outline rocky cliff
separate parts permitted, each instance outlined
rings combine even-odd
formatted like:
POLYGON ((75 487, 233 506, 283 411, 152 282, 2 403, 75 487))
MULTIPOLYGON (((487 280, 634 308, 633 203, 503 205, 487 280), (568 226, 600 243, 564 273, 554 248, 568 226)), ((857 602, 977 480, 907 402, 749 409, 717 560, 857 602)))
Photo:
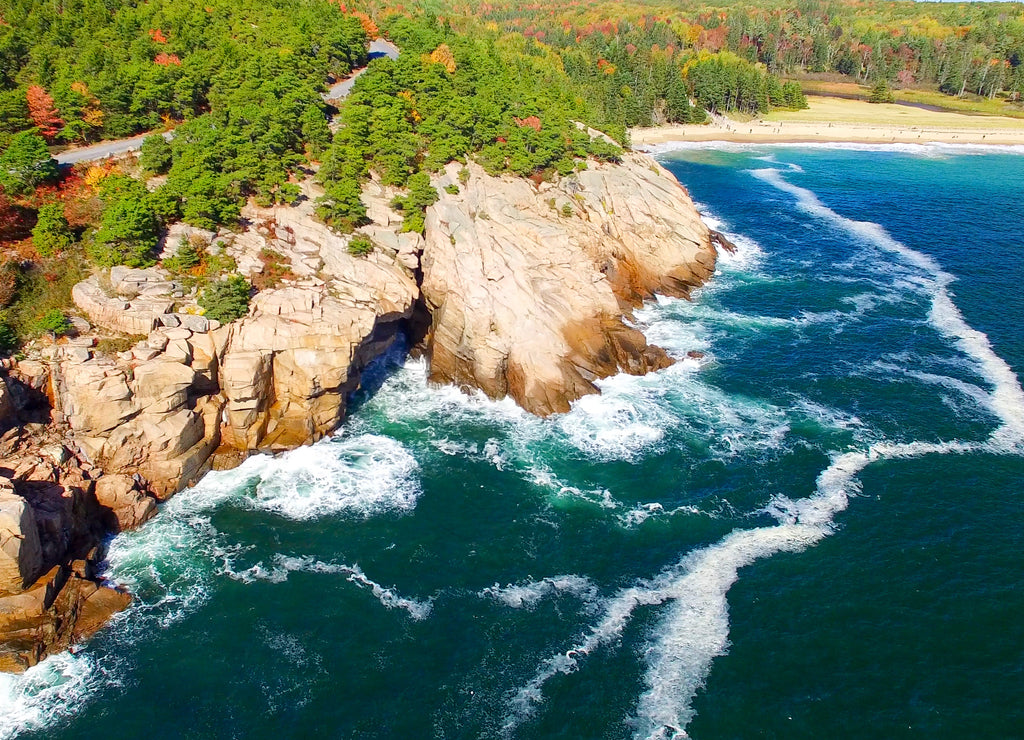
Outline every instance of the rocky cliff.
MULTIPOLYGON (((458 194, 440 188, 441 200, 428 210, 422 288, 433 321, 429 347, 432 380, 480 388, 493 397, 511 396, 526 409, 539 414, 567 411, 573 400, 597 390, 593 381, 621 371, 639 375, 671 363, 662 350, 648 345, 643 335, 626 323, 630 309, 656 293, 683 297, 712 274, 716 260, 709 233, 688 195, 671 174, 645 155, 626 154, 619 165, 591 163, 588 169, 553 183, 536 184, 524 179, 490 177, 472 163, 458 194)), ((458 165, 450 165, 437 185, 449 187, 458 183, 458 165)))
POLYGON ((667 171, 645 156, 626 153, 621 164, 598 164, 552 183, 488 176, 477 165, 451 165, 434 180, 441 198, 426 211, 426 237, 400 232, 401 217, 388 207, 394 191, 371 182, 363 193, 372 222, 362 229, 377 245, 368 257, 348 253, 350 237, 333 233, 312 216, 315 186, 306 182, 306 197, 297 207, 245 208, 241 232, 200 233, 179 224, 166 236, 168 257, 182 236, 231 256, 241 272, 259 278, 270 253, 283 269, 274 281, 263 280, 247 316, 224 327, 198 314, 194 293, 162 269, 111 269, 76 286, 73 297, 90 324, 79 319, 80 336, 44 347, 0 373, 0 486, 0 670, 23 670, 54 650, 86 637, 131 597, 96 581, 94 569, 105 533, 138 526, 155 513, 157 502, 196 480, 212 465, 231 466, 253 450, 281 450, 316 440, 338 425, 364 366, 385 351, 403 329, 425 325, 417 307, 430 312, 424 344, 434 381, 481 389, 493 397, 509 396, 538 415, 566 411, 574 399, 597 390, 594 380, 622 371, 639 374, 665 367, 672 361, 630 324, 631 310, 654 293, 685 297, 715 269, 714 235, 703 225, 687 193, 667 171), (136 335, 113 350, 109 333, 136 335))

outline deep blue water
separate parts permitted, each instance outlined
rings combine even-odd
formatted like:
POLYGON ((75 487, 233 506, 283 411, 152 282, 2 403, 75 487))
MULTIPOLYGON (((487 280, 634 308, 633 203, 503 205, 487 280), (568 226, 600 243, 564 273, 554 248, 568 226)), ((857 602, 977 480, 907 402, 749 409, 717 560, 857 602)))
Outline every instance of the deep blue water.
POLYGON ((112 544, 109 573, 139 596, 135 605, 75 656, 60 656, 0 686, 0 738, 187 737, 489 738, 1012 737, 1024 727, 1024 490, 1024 331, 1024 158, 1018 153, 932 148, 731 147, 681 150, 660 155, 704 210, 740 246, 692 303, 662 300, 636 317, 650 338, 681 358, 695 348, 707 354, 645 378, 616 377, 561 418, 534 419, 512 406, 426 385, 424 366, 397 356, 336 437, 275 459, 255 457, 236 471, 213 474, 166 505, 156 520, 112 544))

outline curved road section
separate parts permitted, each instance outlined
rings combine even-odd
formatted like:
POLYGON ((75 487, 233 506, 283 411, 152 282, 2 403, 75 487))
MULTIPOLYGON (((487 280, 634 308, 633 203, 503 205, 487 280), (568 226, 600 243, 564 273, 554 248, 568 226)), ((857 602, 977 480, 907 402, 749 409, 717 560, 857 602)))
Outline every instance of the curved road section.
MULTIPOLYGON (((141 147, 143 140, 151 134, 143 134, 130 138, 103 142, 90 146, 67 150, 54 156, 60 165, 69 165, 81 162, 96 161, 137 151, 141 147)), ((356 79, 365 71, 365 67, 356 71, 348 77, 336 83, 323 95, 324 100, 333 104, 342 100, 349 94, 356 79)), ((395 60, 400 52, 397 46, 382 38, 378 38, 369 44, 369 57, 371 61, 376 58, 387 57, 395 60)), ((169 141, 173 137, 173 132, 167 132, 162 135, 169 141)))

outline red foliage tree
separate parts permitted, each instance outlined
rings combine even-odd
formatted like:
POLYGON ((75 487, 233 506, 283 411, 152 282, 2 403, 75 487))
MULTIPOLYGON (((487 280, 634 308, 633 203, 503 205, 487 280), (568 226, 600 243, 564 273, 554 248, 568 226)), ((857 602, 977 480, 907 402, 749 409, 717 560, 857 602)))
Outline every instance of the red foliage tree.
POLYGON ((60 117, 52 98, 43 87, 36 85, 28 86, 26 97, 30 116, 41 135, 48 139, 52 139, 64 125, 64 121, 60 117))
POLYGON ((514 116, 514 121, 520 128, 527 127, 531 128, 539 132, 541 129, 541 120, 536 116, 531 116, 521 119, 514 116))
POLYGON ((155 64, 162 66, 181 66, 181 60, 176 54, 168 54, 164 52, 160 52, 154 59, 155 64))

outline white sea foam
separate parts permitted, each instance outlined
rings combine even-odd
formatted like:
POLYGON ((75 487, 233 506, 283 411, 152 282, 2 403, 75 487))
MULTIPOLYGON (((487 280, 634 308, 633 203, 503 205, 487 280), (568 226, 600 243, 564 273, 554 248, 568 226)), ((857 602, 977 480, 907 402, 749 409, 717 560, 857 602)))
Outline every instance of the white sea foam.
POLYGON ((538 580, 502 586, 497 583, 479 592, 480 598, 491 598, 515 609, 532 609, 543 599, 559 594, 566 593, 588 603, 594 601, 599 593, 596 585, 587 577, 576 575, 559 575, 538 580))
POLYGON ((735 252, 724 249, 718 250, 718 266, 733 271, 749 271, 759 266, 763 260, 765 255, 763 249, 757 242, 746 235, 731 231, 725 223, 704 204, 695 201, 695 206, 700 214, 703 221, 710 229, 720 232, 726 236, 736 247, 735 252))
POLYGON ((800 209, 829 222, 868 243, 898 256, 906 263, 923 271, 921 283, 931 295, 930 323, 976 363, 980 372, 992 387, 986 404, 1003 423, 993 434, 992 444, 1010 449, 1024 448, 1024 391, 1017 376, 1006 362, 996 354, 986 334, 969 326, 953 300, 948 287, 956 278, 943 270, 934 259, 897 241, 877 223, 856 221, 842 216, 823 204, 813 192, 790 183, 775 169, 752 170, 754 175, 777 188, 794 196, 800 209))
MULTIPOLYGON (((245 579, 279 580, 292 570, 324 568, 371 592, 385 607, 404 609, 416 620, 428 617, 432 602, 406 598, 368 578, 357 566, 337 566, 313 560, 276 560, 266 567, 260 564, 239 572, 234 564, 253 547, 229 541, 211 522, 212 511, 226 504, 271 512, 296 519, 340 513, 366 517, 384 511, 404 511, 414 507, 419 491, 416 460, 395 440, 370 434, 331 439, 275 457, 260 455, 249 458, 236 470, 210 473, 195 486, 180 493, 163 505, 159 514, 143 528, 115 536, 108 551, 108 576, 134 593, 133 604, 106 628, 119 641, 130 643, 177 622, 200 607, 209 596, 213 579, 219 574, 245 579)), ((0 740, 34 729, 46 727, 75 712, 97 690, 117 683, 120 674, 113 655, 103 656, 101 665, 87 653, 54 655, 21 676, 0 675, 0 740)))
POLYGON ((25 732, 36 731, 51 727, 61 720, 73 715, 88 701, 98 680, 94 659, 86 655, 62 653, 50 657, 21 674, 0 673, 0 740, 8 740, 25 732))
POLYGON ((984 389, 977 385, 965 381, 959 378, 916 370, 905 366, 880 361, 876 361, 870 364, 870 369, 882 373, 887 377, 894 375, 902 375, 920 382, 950 389, 975 402, 976 405, 991 410, 991 395, 984 389))
POLYGON ((346 580, 362 588, 368 588, 381 604, 390 609, 397 608, 407 611, 413 619, 419 621, 427 618, 432 610, 432 599, 421 600, 402 596, 393 588, 385 587, 366 576, 357 564, 349 565, 321 561, 311 557, 299 557, 276 554, 269 565, 259 562, 239 572, 226 567, 222 572, 232 578, 244 582, 267 581, 273 583, 282 583, 288 580, 290 574, 296 572, 336 575, 344 576, 346 580))
POLYGON ((668 519, 680 514, 713 518, 717 517, 716 513, 705 511, 693 505, 682 505, 669 509, 659 502, 650 502, 636 505, 624 511, 617 515, 618 522, 623 528, 630 529, 637 527, 652 519, 668 519))
POLYGON ((414 457, 398 442, 390 437, 375 435, 361 435, 352 438, 342 437, 331 439, 316 445, 301 447, 276 457, 261 456, 260 462, 253 465, 259 472, 260 480, 253 495, 245 499, 245 504, 254 508, 274 512, 291 519, 309 519, 331 514, 346 513, 367 517, 390 510, 405 511, 413 508, 419 495, 418 465, 414 457))
POLYGON ((543 698, 543 687, 552 676, 576 672, 587 655, 619 639, 636 609, 672 602, 654 628, 645 654, 647 688, 638 700, 635 716, 629 720, 636 738, 682 738, 693 715, 692 700, 706 678, 714 658, 727 652, 729 631, 727 594, 742 567, 782 551, 800 551, 813 545, 832 532, 834 516, 846 508, 850 497, 859 490, 858 473, 871 462, 887 457, 908 458, 931 454, 960 453, 982 449, 979 445, 959 442, 914 444, 876 444, 867 451, 838 454, 818 478, 814 495, 795 500, 780 496, 766 509, 781 522, 776 526, 735 530, 714 545, 689 553, 652 579, 621 590, 605 603, 601 619, 571 647, 542 661, 533 678, 513 695, 504 724, 506 736, 535 713, 543 698))

